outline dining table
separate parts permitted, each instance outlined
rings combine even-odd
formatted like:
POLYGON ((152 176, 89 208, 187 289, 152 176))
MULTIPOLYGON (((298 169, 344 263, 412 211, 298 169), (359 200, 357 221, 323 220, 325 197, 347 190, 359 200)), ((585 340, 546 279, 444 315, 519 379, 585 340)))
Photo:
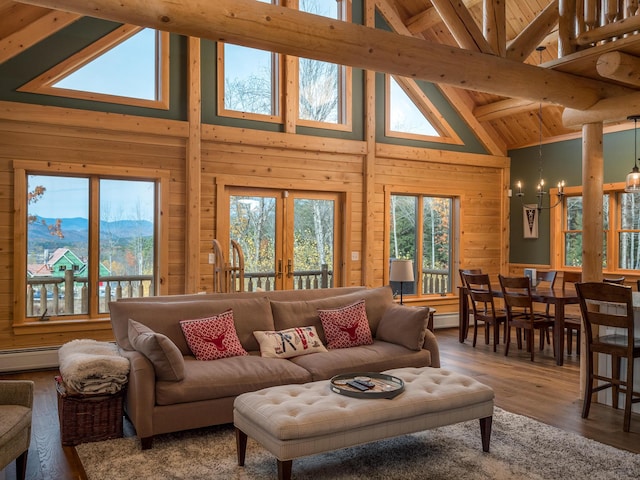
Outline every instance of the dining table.
MULTIPOLYGON (((574 284, 568 284, 563 287, 559 286, 554 288, 544 287, 531 287, 531 294, 533 302, 554 305, 554 345, 557 366, 562 366, 564 362, 565 337, 564 332, 565 326, 564 321, 566 305, 579 304, 579 298, 576 290, 574 284)), ((470 313, 468 292, 466 287, 459 287, 459 342, 463 344, 466 339, 469 326, 469 317, 470 313)), ((502 298, 503 294, 502 290, 492 289, 493 297, 502 298)))

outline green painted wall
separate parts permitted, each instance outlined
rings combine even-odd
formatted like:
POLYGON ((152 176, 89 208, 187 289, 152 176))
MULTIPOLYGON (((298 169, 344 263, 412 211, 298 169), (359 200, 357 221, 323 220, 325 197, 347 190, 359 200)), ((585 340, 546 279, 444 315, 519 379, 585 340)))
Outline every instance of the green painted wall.
MULTIPOLYGON (((550 264, 550 210, 543 210, 539 218, 539 237, 535 239, 523 239, 523 220, 521 199, 515 195, 516 189, 515 185, 518 180, 522 182, 525 195, 522 200, 527 203, 536 203, 535 189, 538 182, 540 161, 539 146, 509 151, 511 162, 511 186, 513 193, 511 200, 510 239, 510 263, 550 264)), ((542 177, 548 185, 555 186, 559 180, 564 179, 567 186, 578 186, 582 184, 582 139, 576 139, 542 146, 542 177)), ((630 130, 605 135, 603 141, 604 165, 604 183, 623 182, 633 166, 634 154, 634 132, 632 127, 630 130)), ((549 205, 549 198, 545 198, 545 205, 549 205)))

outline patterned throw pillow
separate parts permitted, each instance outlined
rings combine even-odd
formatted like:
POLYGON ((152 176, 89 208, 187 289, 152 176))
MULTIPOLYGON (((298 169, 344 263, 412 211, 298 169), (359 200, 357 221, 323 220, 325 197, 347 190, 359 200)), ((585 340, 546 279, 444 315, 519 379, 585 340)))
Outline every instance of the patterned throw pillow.
POLYGON ((362 345, 368 345, 373 343, 372 334, 370 329, 365 307, 365 301, 361 300, 353 304, 339 308, 327 310, 317 310, 322 324, 327 342, 327 348, 332 349, 352 347, 362 345))
POLYGON ((239 340, 233 320, 233 312, 231 309, 219 314, 208 318, 180 321, 180 325, 190 349, 198 360, 212 360, 229 357, 248 355, 246 351, 242 346, 239 340))
POLYGON ((326 352, 327 350, 319 339, 316 329, 312 326, 306 326, 277 331, 254 331, 253 333, 260 346, 261 356, 272 358, 289 358, 306 354, 320 352, 326 352))

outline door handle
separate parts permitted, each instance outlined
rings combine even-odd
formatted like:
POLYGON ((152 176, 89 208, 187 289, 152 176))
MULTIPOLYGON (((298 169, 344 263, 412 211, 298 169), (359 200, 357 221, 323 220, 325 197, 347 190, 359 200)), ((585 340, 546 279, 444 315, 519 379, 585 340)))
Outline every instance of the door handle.
POLYGON ((293 271, 292 260, 290 259, 288 259, 287 264, 287 275, 289 278, 293 277, 293 271))
POLYGON ((278 266, 277 275, 276 273, 277 278, 282 278, 282 259, 279 259, 278 262, 278 266))

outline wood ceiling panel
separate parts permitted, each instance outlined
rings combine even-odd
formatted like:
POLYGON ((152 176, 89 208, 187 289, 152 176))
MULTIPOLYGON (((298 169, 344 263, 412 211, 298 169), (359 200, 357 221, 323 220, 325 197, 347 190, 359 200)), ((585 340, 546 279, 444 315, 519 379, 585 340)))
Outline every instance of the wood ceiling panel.
POLYGON ((52 10, 50 9, 13 2, 2 2, 0 5, 0 40, 7 37, 16 32, 26 27, 31 23, 42 17, 52 10))

